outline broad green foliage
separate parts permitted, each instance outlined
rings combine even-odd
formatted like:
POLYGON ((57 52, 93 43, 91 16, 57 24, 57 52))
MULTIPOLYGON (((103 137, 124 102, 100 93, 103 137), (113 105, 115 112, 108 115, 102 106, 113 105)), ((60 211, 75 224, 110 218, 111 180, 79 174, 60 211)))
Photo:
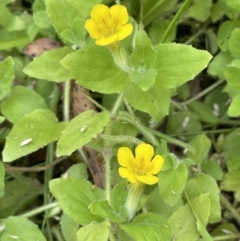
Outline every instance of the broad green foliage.
POLYGON ((89 142, 92 138, 96 138, 97 134, 101 133, 108 122, 109 120, 109 116, 108 112, 105 112, 97 113, 91 110, 89 110, 76 117, 70 121, 70 122, 62 132, 62 133, 58 142, 57 150, 57 154, 58 156, 65 155, 69 155, 76 150, 89 142))
POLYGON ((77 240, 80 241, 89 241, 96 240, 103 241, 107 241, 108 239, 109 234, 110 224, 108 221, 104 221, 101 223, 93 223, 89 224, 82 228, 77 232, 77 240))
POLYGON ((227 173, 224 177, 221 183, 221 189, 227 191, 239 191, 240 189, 240 179, 239 181, 240 168, 233 170, 227 173))
POLYGON ((92 202, 104 199, 104 191, 98 188, 94 188, 90 182, 72 178, 68 178, 66 179, 55 179, 50 182, 50 189, 53 194, 57 199, 61 208, 64 212, 66 214, 79 224, 84 225, 90 224, 92 222, 101 222, 102 218, 91 213, 88 207, 92 202))
POLYGON ((189 199, 191 199, 195 198, 199 195, 203 194, 204 193, 208 193, 211 205, 210 206, 210 212, 209 221, 210 223, 214 223, 220 221, 221 219, 220 205, 219 190, 216 181, 210 176, 205 174, 201 174, 189 180, 188 181, 186 185, 186 193, 189 199))
POLYGON ((71 79, 72 77, 71 73, 60 64, 60 61, 68 54, 72 52, 72 50, 68 47, 63 47, 65 48, 56 49, 43 53, 42 55, 36 58, 31 62, 24 68, 24 71, 28 76, 36 78, 41 79, 57 82, 67 81, 71 79))
POLYGON ((15 86, 11 91, 4 101, 1 104, 1 109, 3 114, 9 121, 13 123, 17 123, 25 114, 29 114, 30 113, 36 109, 47 109, 47 107, 44 98, 32 90, 28 88, 20 86, 15 86))
POLYGON ((240 198, 240 161, 239 157, 240 143, 240 41, 240 5, 238 0, 149 0, 145 1, 81 0, 40 0, 30 1, 0 0, 0 142, 2 153, 0 168, 0 239, 4 241, 16 240, 29 241, 33 240, 100 241, 117 240, 138 241, 164 241, 231 240, 240 238, 236 225, 240 220, 238 209, 240 198), (47 48, 37 41, 30 46, 32 51, 37 50, 41 55, 32 59, 25 55, 25 45, 40 38, 54 39, 60 44, 47 48), (135 151, 138 145, 152 148, 135 151), (86 24, 87 19, 91 19, 91 24, 86 24), (104 47, 95 44, 104 43, 104 47))
POLYGON ((38 196, 40 192, 36 187, 30 178, 26 178, 24 179, 7 181, 4 190, 4 195, 0 200, 0 218, 6 218, 13 215, 27 204, 29 204, 34 197, 38 196))
POLYGON ((73 220, 68 216, 65 214, 64 213, 61 217, 60 223, 62 232, 64 237, 66 241, 78 241, 77 238, 77 232, 79 228, 79 224, 73 220))
POLYGON ((131 82, 128 80, 126 72, 118 68, 113 61, 111 54, 107 49, 100 46, 94 46, 90 45, 81 50, 68 55, 61 62, 65 68, 69 69, 78 83, 83 86, 93 91, 97 91, 101 93, 117 93, 121 91, 125 88, 129 86, 131 82))
POLYGON ((3 99, 9 92, 11 88, 14 77, 14 62, 12 58, 10 57, 9 57, 4 60, 4 61, 0 63, 0 84, 1 82, 0 89, 0 99, 3 99))
POLYGON ((136 240, 149 241, 168 241, 170 238, 171 230, 169 225, 166 220, 162 218, 158 215, 149 213, 143 213, 137 216, 136 216, 131 224, 121 224, 120 227, 132 237, 136 240))
POLYGON ((176 210, 168 220, 170 224, 172 232, 173 233, 175 238, 180 241, 191 240, 196 240, 199 238, 200 234, 198 230, 199 224, 197 221, 196 216, 200 219, 204 226, 207 224, 209 218, 210 210, 211 205, 208 192, 207 194, 202 194, 198 196, 195 198, 191 199, 189 205, 188 203, 183 206, 182 206, 176 210))
POLYGON ((204 22, 208 19, 210 15, 210 11, 212 6, 212 0, 194 0, 193 3, 193 5, 189 8, 188 12, 189 16, 199 21, 204 22))
POLYGON ((161 193, 163 201, 170 206, 174 206, 181 197, 183 191, 185 187, 188 175, 188 171, 186 166, 182 163, 176 165, 173 169, 169 169, 163 172, 160 172, 159 177, 159 192, 161 193))
POLYGON ((39 109, 27 114, 16 123, 7 137, 5 147, 3 151, 3 162, 9 162, 33 152, 46 145, 59 139, 62 130, 64 129, 65 123, 58 123, 58 122, 55 116, 50 110, 39 109))
POLYGON ((6 230, 1 238, 2 241, 11 241, 16 240, 16 236, 20 240, 33 240, 46 241, 46 239, 41 232, 37 225, 33 223, 27 219, 23 217, 19 217, 15 216, 17 217, 10 217, 6 219, 4 223, 5 223, 6 230))

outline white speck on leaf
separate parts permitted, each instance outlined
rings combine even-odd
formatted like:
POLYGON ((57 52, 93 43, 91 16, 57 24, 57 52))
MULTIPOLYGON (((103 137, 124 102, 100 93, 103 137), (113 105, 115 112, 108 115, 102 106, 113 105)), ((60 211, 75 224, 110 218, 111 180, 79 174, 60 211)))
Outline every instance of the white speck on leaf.
POLYGON ((30 139, 27 139, 21 142, 20 145, 21 146, 23 146, 29 144, 32 140, 32 138, 28 138, 30 139))
POLYGON ((84 132, 86 130, 87 126, 82 126, 80 130, 82 132, 84 132))

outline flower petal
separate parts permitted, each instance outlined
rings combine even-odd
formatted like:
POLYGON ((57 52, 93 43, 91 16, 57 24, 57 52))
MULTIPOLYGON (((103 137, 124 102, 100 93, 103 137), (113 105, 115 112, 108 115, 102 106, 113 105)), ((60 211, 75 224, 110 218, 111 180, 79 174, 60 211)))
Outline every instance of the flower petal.
POLYGON ((110 14, 113 21, 116 25, 117 27, 120 23, 120 25, 123 25, 127 23, 129 18, 129 17, 126 7, 121 5, 113 5, 110 9, 110 14))
POLYGON ((155 174, 159 173, 163 165, 164 161, 163 157, 159 155, 156 155, 151 162, 149 166, 149 169, 146 174, 155 174))
POLYGON ((97 39, 101 36, 100 35, 99 29, 97 25, 93 20, 89 19, 87 20, 86 21, 84 27, 85 27, 91 37, 91 38, 96 39, 97 39))
POLYGON ((120 165, 127 168, 132 171, 133 171, 133 165, 135 161, 134 157, 131 150, 129 148, 125 147, 120 147, 122 148, 119 148, 117 155, 118 161, 120 165))
POLYGON ((152 146, 149 144, 141 143, 143 144, 140 144, 136 147, 135 152, 135 156, 136 160, 141 166, 145 166, 149 164, 154 154, 154 150, 152 146))
POLYGON ((127 178, 130 183, 136 183, 137 181, 136 176, 133 172, 126 168, 121 167, 118 169, 119 175, 123 178, 127 178))
POLYGON ((158 182, 159 178, 155 176, 151 175, 144 175, 142 176, 136 175, 137 180, 143 183, 150 185, 152 185, 158 182))
POLYGON ((103 25, 108 26, 110 25, 108 24, 112 24, 109 9, 106 5, 102 4, 98 4, 94 6, 90 14, 91 18, 97 25, 102 27, 103 25))
POLYGON ((97 40, 95 42, 97 45, 104 46, 108 45, 115 42, 116 41, 117 41, 118 36, 116 34, 112 34, 114 35, 111 35, 107 37, 101 37, 97 40))
POLYGON ((127 37, 132 33, 133 29, 133 25, 129 23, 125 25, 120 28, 118 32, 117 30, 117 33, 116 33, 118 37, 118 41, 119 41, 127 37))

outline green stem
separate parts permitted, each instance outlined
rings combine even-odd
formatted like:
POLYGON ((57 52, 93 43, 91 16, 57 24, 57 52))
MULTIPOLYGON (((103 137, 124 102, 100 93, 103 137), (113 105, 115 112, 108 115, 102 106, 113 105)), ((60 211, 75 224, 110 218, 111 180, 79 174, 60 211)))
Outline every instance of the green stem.
MULTIPOLYGON (((215 241, 224 241, 231 240, 240 239, 240 233, 234 233, 232 234, 226 235, 213 237, 211 238, 215 241)), ((205 241, 204 239, 200 239, 197 241, 205 241)))
POLYGON ((230 132, 236 128, 228 128, 230 129, 226 129, 212 130, 206 130, 199 132, 195 132, 183 133, 169 134, 169 135, 174 137, 175 136, 186 136, 197 135, 203 133, 203 132, 207 134, 212 134, 225 133, 230 132))
POLYGON ((164 43, 170 32, 180 17, 186 9, 192 0, 185 0, 185 1, 180 8, 168 26, 162 37, 160 41, 160 43, 164 43))
POLYGON ((63 109, 64 115, 64 119, 65 121, 69 121, 70 119, 70 90, 71 80, 65 82, 64 91, 64 111, 63 109))
POLYGON ((194 101, 199 99, 207 94, 220 85, 226 81, 224 80, 219 80, 207 88, 202 91, 192 98, 184 102, 180 103, 180 105, 185 105, 189 104, 194 101))
POLYGON ((39 214, 47 210, 58 207, 58 203, 57 202, 53 202, 53 203, 48 204, 32 210, 21 215, 20 216, 22 217, 29 218, 39 214))
POLYGON ((112 147, 110 145, 107 149, 106 147, 104 154, 103 154, 105 162, 105 189, 106 199, 110 205, 111 199, 111 159, 112 155, 111 151, 112 147))
POLYGON ((123 93, 124 92, 120 93, 111 111, 111 116, 114 117, 116 116, 118 110, 121 106, 123 102, 124 97, 123 93))
POLYGON ((183 147, 183 148, 187 149, 192 152, 193 150, 194 152, 194 148, 190 145, 186 143, 175 138, 173 138, 169 136, 159 132, 155 130, 149 129, 149 131, 150 131, 155 135, 165 140, 169 143, 171 143, 177 146, 183 147))
POLYGON ((143 142, 136 138, 131 136, 126 136, 116 135, 112 136, 112 135, 101 134, 101 137, 105 140, 110 141, 112 145, 114 145, 120 143, 125 143, 127 142, 132 143, 137 145, 141 143, 143 143, 143 142))
POLYGON ((238 212, 237 211, 227 199, 224 195, 221 194, 220 197, 221 201, 223 204, 227 209, 227 210, 231 212, 232 214, 236 219, 239 224, 240 222, 240 216, 238 212))
POLYGON ((150 143, 156 146, 159 146, 159 143, 155 136, 149 131, 149 128, 145 127, 138 119, 125 112, 123 112, 119 114, 117 118, 119 120, 129 123, 137 128, 144 136, 149 142, 150 143))

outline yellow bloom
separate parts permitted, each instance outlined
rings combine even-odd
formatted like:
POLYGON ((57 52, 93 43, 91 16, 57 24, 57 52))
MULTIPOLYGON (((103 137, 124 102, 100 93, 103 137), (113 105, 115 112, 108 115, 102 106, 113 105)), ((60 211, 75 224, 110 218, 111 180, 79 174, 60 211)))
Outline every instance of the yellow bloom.
POLYGON ((158 182, 158 177, 153 175, 156 174, 161 170, 164 160, 160 155, 156 155, 153 159, 154 154, 154 150, 152 146, 148 144, 143 143, 138 145, 135 150, 135 158, 132 153, 132 152, 129 148, 125 147, 121 147, 118 151, 117 157, 119 163, 122 167, 119 168, 119 175, 123 178, 127 178, 130 183, 134 183, 141 182, 150 185, 154 184, 158 182))
POLYGON ((102 4, 96 4, 93 8, 90 14, 91 18, 86 21, 84 26, 87 30, 90 36, 96 40, 95 44, 103 46, 108 45, 121 40, 125 38, 131 34, 133 29, 133 25, 128 23, 129 16, 126 7, 119 5, 115 5, 110 8, 102 4))

